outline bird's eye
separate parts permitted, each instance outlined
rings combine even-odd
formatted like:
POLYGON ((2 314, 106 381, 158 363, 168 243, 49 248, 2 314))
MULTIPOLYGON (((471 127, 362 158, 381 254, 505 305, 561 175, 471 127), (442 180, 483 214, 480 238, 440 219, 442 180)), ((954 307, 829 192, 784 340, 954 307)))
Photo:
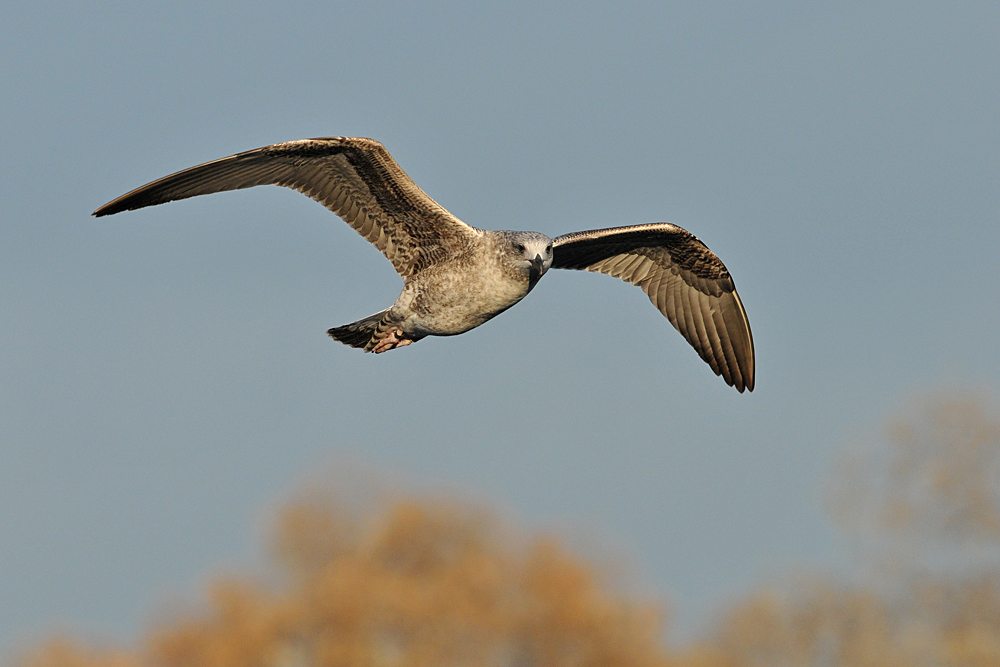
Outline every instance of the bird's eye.
POLYGON ((552 246, 550 243, 546 248, 546 252, 548 253, 552 251, 552 246))
POLYGON ((524 245, 519 243, 516 247, 518 251, 518 252, 523 253, 525 252, 525 247, 524 245))

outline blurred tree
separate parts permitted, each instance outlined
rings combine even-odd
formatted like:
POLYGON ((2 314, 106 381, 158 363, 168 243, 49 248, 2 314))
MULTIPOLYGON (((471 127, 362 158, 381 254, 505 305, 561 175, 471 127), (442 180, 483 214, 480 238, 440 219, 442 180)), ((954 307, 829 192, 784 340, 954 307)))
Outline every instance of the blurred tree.
POLYGON ((888 425, 884 440, 871 442, 842 462, 832 496, 832 515, 838 523, 859 539, 887 542, 903 549, 903 557, 912 565, 935 558, 935 552, 946 551, 947 563, 955 563, 956 549, 961 549, 968 559, 984 554, 996 556, 1000 542, 1000 420, 991 415, 986 396, 968 393, 936 396, 916 402, 888 425))
POLYGON ((518 666, 649 667, 666 664, 661 643, 662 615, 656 607, 636 601, 603 585, 594 568, 572 556, 553 539, 543 538, 523 546, 486 514, 450 503, 411 499, 397 502, 384 512, 368 515, 318 497, 285 507, 277 523, 276 554, 280 566, 279 581, 270 585, 227 578, 211 587, 207 613, 181 616, 160 628, 134 653, 93 653, 59 640, 20 661, 23 667, 131 667, 138 664, 165 667, 518 666))
POLYGON ((139 667, 139 663, 134 655, 126 652, 112 649, 95 649, 78 643, 61 638, 54 638, 39 647, 29 655, 21 659, 18 663, 23 667, 139 667))
POLYGON ((832 516, 862 547, 862 556, 879 560, 863 584, 846 585, 823 580, 792 585, 787 592, 763 591, 730 610, 702 652, 720 665, 747 667, 770 665, 868 667, 937 666, 1000 667, 1000 421, 990 416, 988 399, 974 394, 951 394, 917 401, 889 423, 884 440, 867 443, 838 469, 831 497, 832 516))
POLYGON ((504 530, 488 513, 449 502, 410 498, 391 503, 348 503, 317 492, 283 508, 276 520, 274 548, 277 566, 273 581, 223 578, 210 588, 206 612, 181 614, 160 626, 134 651, 96 650, 57 638, 19 660, 19 667, 403 667, 415 666, 564 667, 835 667, 1000 667, 1000 421, 991 416, 987 399, 973 395, 949 395, 918 401, 890 423, 883 440, 868 445, 838 471, 831 508, 834 518, 859 541, 889 545, 897 560, 895 569, 870 569, 867 582, 849 585, 821 579, 787 584, 781 591, 759 591, 730 610, 706 639, 672 652, 662 642, 662 612, 607 585, 594 567, 571 555, 551 537, 527 541, 504 530))

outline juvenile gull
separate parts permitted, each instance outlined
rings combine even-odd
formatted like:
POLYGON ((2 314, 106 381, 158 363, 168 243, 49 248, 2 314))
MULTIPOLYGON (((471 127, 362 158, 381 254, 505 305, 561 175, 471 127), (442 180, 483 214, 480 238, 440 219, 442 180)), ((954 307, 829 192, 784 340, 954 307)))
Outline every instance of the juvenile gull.
POLYGON ((392 307, 328 332, 331 337, 348 345, 377 353, 408 345, 430 335, 458 335, 484 323, 523 299, 550 267, 601 272, 641 287, 660 311, 718 375, 741 392, 754 387, 754 349, 748 319, 729 272, 719 258, 691 233, 671 223, 657 223, 570 233, 552 239, 538 232, 480 230, 465 224, 430 198, 408 177, 379 142, 365 138, 334 137, 299 140, 263 147, 186 169, 143 186, 99 208, 93 215, 102 216, 200 195, 270 184, 295 189, 329 208, 380 250, 403 278, 403 290, 392 307))

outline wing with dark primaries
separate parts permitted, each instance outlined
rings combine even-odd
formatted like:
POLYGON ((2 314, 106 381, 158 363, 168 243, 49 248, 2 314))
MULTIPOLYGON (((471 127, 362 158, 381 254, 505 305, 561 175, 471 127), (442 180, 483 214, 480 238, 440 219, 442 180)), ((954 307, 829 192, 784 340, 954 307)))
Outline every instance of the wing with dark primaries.
POLYGON ((206 194, 270 184, 294 189, 319 202, 338 215, 382 252, 402 276, 410 276, 450 254, 462 250, 478 232, 452 215, 423 192, 403 171, 380 143, 372 139, 335 137, 293 141, 260 148, 210 162, 181 171, 143 186, 101 207, 93 215, 101 216, 206 194))
POLYGON ((731 276, 721 260, 693 235, 676 225, 659 223, 580 232, 559 236, 553 240, 553 268, 585 270, 604 273, 641 287, 653 303, 719 376, 740 392, 754 389, 754 347, 749 322, 731 276))

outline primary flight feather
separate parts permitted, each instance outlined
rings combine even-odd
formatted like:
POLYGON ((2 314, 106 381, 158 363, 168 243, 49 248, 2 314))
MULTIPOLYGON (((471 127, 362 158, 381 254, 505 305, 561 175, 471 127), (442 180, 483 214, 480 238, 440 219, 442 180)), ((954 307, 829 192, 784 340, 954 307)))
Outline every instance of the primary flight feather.
POLYGON ((754 349, 748 319, 729 272, 719 258, 692 234, 674 224, 658 223, 570 233, 553 239, 536 232, 479 230, 464 223, 431 199, 408 177, 379 142, 364 138, 335 137, 300 140, 267 146, 186 169, 133 190, 98 209, 93 215, 102 216, 205 194, 271 184, 298 190, 333 211, 383 253, 403 279, 403 290, 392 307, 358 321, 328 330, 329 335, 345 344, 378 353, 407 345, 430 335, 456 335, 478 326, 522 300, 549 268, 577 269, 604 273, 641 287, 660 311, 719 376, 740 392, 754 387, 754 349))

